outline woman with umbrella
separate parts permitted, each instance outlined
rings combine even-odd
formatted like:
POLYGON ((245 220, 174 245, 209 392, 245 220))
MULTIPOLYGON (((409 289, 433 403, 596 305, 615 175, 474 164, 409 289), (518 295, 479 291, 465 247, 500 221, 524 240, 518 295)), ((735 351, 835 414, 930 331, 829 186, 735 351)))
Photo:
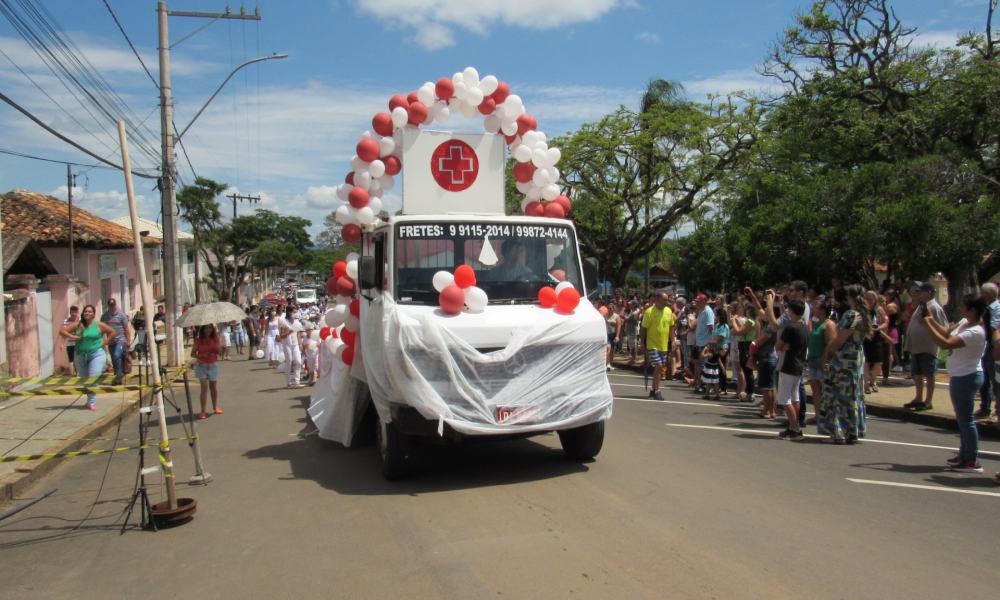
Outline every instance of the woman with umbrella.
POLYGON ((206 419, 207 396, 210 390, 214 414, 222 414, 222 410, 217 407, 218 395, 217 383, 219 371, 218 360, 222 348, 218 332, 214 324, 205 324, 200 327, 197 336, 194 340, 191 357, 197 360, 197 364, 195 372, 201 386, 200 393, 201 408, 200 419, 206 419))

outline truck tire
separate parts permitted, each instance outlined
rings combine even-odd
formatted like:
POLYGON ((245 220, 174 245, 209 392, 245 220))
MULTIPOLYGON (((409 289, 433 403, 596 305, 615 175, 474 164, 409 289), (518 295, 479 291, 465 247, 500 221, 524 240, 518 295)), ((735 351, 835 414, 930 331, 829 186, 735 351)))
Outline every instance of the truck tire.
POLYGON ((592 459, 600 453, 603 445, 605 429, 605 421, 598 422, 571 429, 558 431, 562 447, 569 458, 576 460, 585 460, 592 459))
POLYGON ((412 447, 412 441, 410 437, 397 429, 394 424, 384 422, 380 417, 377 422, 376 432, 378 437, 378 441, 383 477, 390 481, 406 476, 409 471, 409 457, 412 447))

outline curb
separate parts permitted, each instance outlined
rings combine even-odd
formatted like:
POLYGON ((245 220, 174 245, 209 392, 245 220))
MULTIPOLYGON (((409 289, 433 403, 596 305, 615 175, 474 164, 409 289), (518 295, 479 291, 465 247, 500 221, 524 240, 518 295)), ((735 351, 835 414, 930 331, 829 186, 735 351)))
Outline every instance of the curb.
MULTIPOLYGON (((25 490, 51 472, 68 458, 26 461, 18 470, 0 480, 0 502, 14 501, 25 490)), ((139 397, 126 400, 106 415, 74 433, 71 438, 89 438, 100 437, 117 427, 119 422, 127 419, 137 412, 139 397)), ((89 441, 73 439, 63 442, 46 449, 45 453, 62 453, 79 451, 89 444, 89 441)), ((152 399, 153 390, 145 392, 147 396, 142 397, 143 401, 152 399)))
MULTIPOLYGON (((944 429, 958 431, 957 419, 936 415, 932 415, 925 412, 916 412, 899 407, 881 405, 870 402, 866 399, 866 413, 878 417, 897 420, 944 429)), ((980 437, 995 439, 1000 439, 1000 427, 977 422, 977 427, 980 437)), ((643 369, 641 365, 630 365, 626 363, 614 363, 615 369, 622 369, 642 373, 643 369)))

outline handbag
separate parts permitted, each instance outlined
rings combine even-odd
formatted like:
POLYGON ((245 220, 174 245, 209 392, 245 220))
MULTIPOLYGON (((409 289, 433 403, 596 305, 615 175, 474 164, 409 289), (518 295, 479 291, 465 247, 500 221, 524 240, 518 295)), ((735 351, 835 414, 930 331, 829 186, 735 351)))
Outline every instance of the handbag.
POLYGON ((755 360, 755 356, 758 348, 756 340, 753 340, 750 344, 747 354, 748 354, 746 365, 747 369, 756 370, 757 366, 755 360))
POLYGON ((122 357, 122 374, 131 374, 133 370, 133 365, 132 358, 130 352, 126 351, 122 357))

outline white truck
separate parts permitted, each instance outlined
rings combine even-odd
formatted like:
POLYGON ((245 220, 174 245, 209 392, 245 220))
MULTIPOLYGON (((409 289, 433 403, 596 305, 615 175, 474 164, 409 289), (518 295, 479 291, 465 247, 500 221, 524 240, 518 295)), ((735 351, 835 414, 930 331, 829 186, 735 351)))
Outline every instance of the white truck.
POLYGON ((556 431, 567 455, 574 459, 592 459, 602 450, 605 422, 612 414, 612 395, 605 368, 606 326, 603 317, 586 299, 586 290, 597 284, 597 261, 581 261, 575 228, 570 220, 503 215, 502 186, 498 201, 477 202, 466 213, 433 212, 434 199, 407 203, 405 179, 403 213, 364 227, 359 262, 360 325, 352 366, 336 361, 314 392, 310 412, 322 436, 348 444, 369 403, 379 415, 376 430, 384 477, 393 479, 408 473, 416 442, 440 439, 458 440, 469 437, 519 438, 556 431), (474 268, 477 287, 486 292, 488 303, 484 310, 449 314, 441 308, 433 280, 436 272, 453 270, 463 264, 474 268), (539 305, 539 290, 569 281, 584 297, 574 310, 565 312, 539 305))

